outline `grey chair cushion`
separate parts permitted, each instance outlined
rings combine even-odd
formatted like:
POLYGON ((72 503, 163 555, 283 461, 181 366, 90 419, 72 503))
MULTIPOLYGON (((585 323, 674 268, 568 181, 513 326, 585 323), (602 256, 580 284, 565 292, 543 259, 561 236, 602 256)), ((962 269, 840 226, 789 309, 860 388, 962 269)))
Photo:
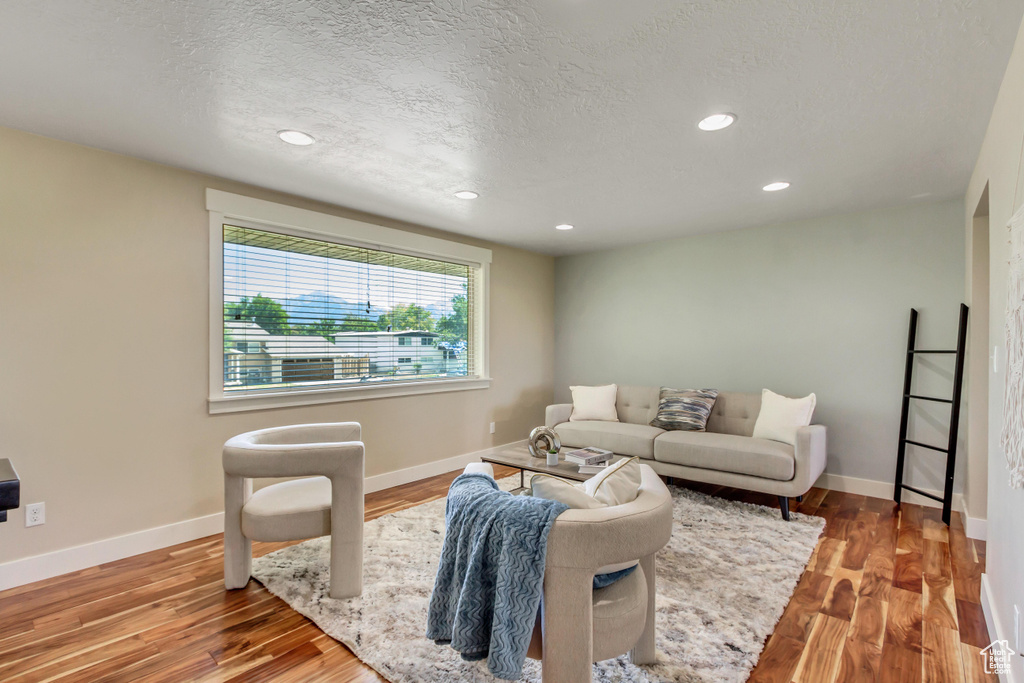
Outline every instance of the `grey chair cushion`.
POLYGON ((654 457, 654 440, 658 435, 663 434, 664 430, 644 424, 635 424, 624 422, 584 421, 580 422, 565 422, 554 428, 563 446, 576 447, 594 446, 612 451, 619 454, 651 459, 654 457))
POLYGON ((710 432, 743 436, 752 436, 754 427, 760 410, 761 402, 761 393, 745 393, 720 391, 718 395, 707 422, 706 431, 710 432))
POLYGON ((789 481, 795 476, 795 456, 793 446, 773 441, 729 434, 718 434, 706 432, 672 431, 657 437, 654 444, 654 457, 656 461, 691 467, 736 473, 782 481, 789 481))
POLYGON ((242 509, 242 531, 247 538, 263 541, 282 541, 323 536, 331 533, 331 504, 332 492, 330 480, 322 476, 318 476, 273 484, 254 492, 242 509))

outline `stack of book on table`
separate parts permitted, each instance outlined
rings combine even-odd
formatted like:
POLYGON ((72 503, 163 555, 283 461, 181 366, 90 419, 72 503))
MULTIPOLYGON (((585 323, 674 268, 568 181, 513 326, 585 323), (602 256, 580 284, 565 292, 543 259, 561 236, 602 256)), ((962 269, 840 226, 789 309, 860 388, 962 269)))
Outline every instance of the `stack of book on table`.
POLYGON ((568 452, 565 456, 566 462, 578 465, 580 474, 590 474, 599 473, 610 464, 613 456, 613 452, 608 450, 595 447, 586 447, 568 452))

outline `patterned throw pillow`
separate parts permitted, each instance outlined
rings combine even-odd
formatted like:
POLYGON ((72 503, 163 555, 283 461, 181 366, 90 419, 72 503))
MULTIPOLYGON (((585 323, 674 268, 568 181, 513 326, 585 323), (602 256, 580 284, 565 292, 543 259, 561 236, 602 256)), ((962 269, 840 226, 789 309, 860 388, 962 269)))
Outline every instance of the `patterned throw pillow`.
POLYGON ((666 387, 661 387, 657 416, 649 425, 667 430, 705 431, 707 421, 718 394, 718 389, 684 390, 677 390, 666 387))

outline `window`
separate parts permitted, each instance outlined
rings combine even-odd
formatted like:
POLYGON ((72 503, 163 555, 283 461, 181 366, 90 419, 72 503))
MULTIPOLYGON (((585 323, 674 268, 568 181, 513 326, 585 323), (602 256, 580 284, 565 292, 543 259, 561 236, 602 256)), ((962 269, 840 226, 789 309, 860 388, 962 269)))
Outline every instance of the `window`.
POLYGON ((211 350, 211 413, 367 397, 482 388, 489 385, 486 370, 486 289, 490 252, 482 249, 210 190, 206 201, 211 213, 211 248, 215 262, 211 267, 211 327, 217 335, 211 350), (402 368, 414 364, 415 373, 402 368))

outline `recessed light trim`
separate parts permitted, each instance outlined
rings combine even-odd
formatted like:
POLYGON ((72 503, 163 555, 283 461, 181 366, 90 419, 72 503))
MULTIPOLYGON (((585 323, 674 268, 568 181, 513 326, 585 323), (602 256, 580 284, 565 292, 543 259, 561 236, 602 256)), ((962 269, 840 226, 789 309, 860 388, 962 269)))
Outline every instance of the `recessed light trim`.
POLYGON ((295 130, 283 130, 278 131, 278 135, 281 140, 289 144, 299 146, 306 146, 311 145, 316 141, 310 134, 295 130))
POLYGON ((786 189, 790 187, 790 183, 785 181, 776 181, 778 182, 773 182, 766 185, 761 189, 766 192, 774 192, 786 189))
POLYGON ((460 199, 469 200, 475 199, 479 197, 479 194, 476 192, 468 190, 461 190, 454 193, 454 196, 460 199))
POLYGON ((707 116, 698 123, 698 128, 704 131, 716 131, 721 130, 730 126, 737 120, 737 115, 730 113, 724 112, 707 116))
POLYGON ((560 224, 555 226, 556 231, 557 230, 566 231, 571 230, 575 227, 574 226, 570 224, 560 224))

